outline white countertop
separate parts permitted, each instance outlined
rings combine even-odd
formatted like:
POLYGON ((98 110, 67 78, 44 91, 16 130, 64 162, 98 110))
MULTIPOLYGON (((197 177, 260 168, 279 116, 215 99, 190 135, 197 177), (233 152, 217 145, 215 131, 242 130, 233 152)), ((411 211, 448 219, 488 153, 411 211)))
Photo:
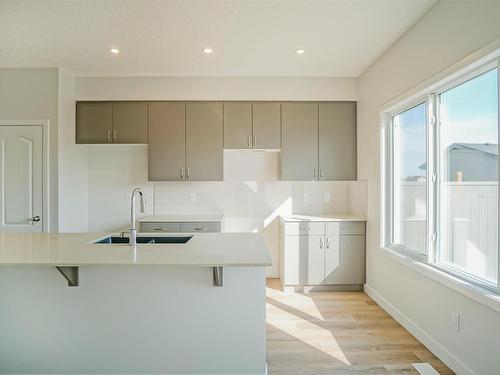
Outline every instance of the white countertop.
POLYGON ((282 216, 283 221, 288 222, 311 221, 316 221, 320 222, 331 221, 337 222, 344 221, 366 221, 366 217, 357 215, 339 214, 331 214, 329 215, 300 215, 282 216))
POLYGON ((224 220, 224 216, 221 214, 205 214, 201 215, 191 214, 170 214, 168 215, 156 215, 145 217, 138 219, 138 221, 143 223, 148 222, 209 222, 221 222, 224 220))
POLYGON ((269 266, 273 263, 271 257, 262 235, 257 233, 225 233, 169 234, 169 236, 194 236, 185 244, 139 244, 135 248, 125 244, 91 244, 90 242, 110 235, 106 233, 28 233, 0 232, 0 265, 47 265, 58 266, 65 265, 69 266, 88 265, 163 265, 196 267, 215 266, 269 266))

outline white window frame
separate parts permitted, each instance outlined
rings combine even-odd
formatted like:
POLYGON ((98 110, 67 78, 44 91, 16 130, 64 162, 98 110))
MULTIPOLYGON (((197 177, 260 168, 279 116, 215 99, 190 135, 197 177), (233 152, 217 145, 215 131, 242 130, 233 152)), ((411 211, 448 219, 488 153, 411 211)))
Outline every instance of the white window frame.
MULTIPOLYGON (((497 275, 497 282, 494 284, 475 276, 439 262, 437 247, 439 243, 439 180, 438 176, 439 170, 438 150, 439 140, 439 112, 439 95, 448 90, 480 75, 494 68, 500 69, 500 48, 471 62, 466 65, 448 72, 446 76, 427 83, 425 87, 411 95, 404 97, 382 109, 381 114, 381 241, 381 248, 385 249, 399 257, 404 257, 406 263, 412 263, 412 269, 416 263, 419 270, 425 269, 425 273, 431 272, 433 278, 446 279, 445 284, 460 284, 460 289, 465 285, 489 298, 493 298, 496 308, 500 309, 500 252, 498 256, 497 275), (427 106, 427 238, 426 255, 393 243, 394 214, 393 169, 393 129, 392 118, 396 115, 421 104, 425 102, 427 106)), ((498 131, 500 139, 500 112, 498 118, 498 131)), ((500 71, 498 71, 498 87, 500 91, 500 71)), ((500 198, 496 212, 500 212, 500 198)), ((500 175, 500 161, 497 167, 500 175)), ((500 109, 500 92, 498 96, 500 109)), ((500 232, 498 238, 500 249, 500 232)))

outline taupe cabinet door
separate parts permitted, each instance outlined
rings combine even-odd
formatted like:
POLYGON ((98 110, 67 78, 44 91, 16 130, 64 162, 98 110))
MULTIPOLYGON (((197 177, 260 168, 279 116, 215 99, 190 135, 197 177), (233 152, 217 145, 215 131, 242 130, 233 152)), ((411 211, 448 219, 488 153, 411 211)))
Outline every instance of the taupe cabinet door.
POLYGON ((252 148, 252 103, 236 103, 226 102, 224 105, 224 148, 229 149, 241 149, 252 148))
MULTIPOLYGON (((338 248, 327 250, 326 257, 326 284, 365 284, 365 235, 342 235, 338 238, 338 248), (338 262, 334 259, 338 257, 338 262), (335 267, 335 262, 339 263, 335 267)), ((335 236, 330 238, 334 240, 335 236)))
POLYGON ((108 102, 78 102, 76 106, 76 143, 92 144, 109 143, 112 141, 112 103, 108 102))
POLYGON ((281 149, 281 109, 279 103, 265 102, 253 104, 253 147, 259 149, 281 149))
POLYGON ((318 179, 322 180, 339 181, 343 181, 356 180, 357 176, 356 169, 356 102, 337 102, 335 103, 319 103, 319 174, 318 179))
POLYGON ((148 130, 148 107, 147 103, 141 102, 121 102, 112 104, 113 120, 112 118, 113 128, 112 138, 114 143, 135 144, 144 144, 148 143, 148 139, 147 134, 148 130))
POLYGON ((143 144, 148 144, 147 136, 148 116, 147 103, 139 102, 77 102, 76 107, 76 143, 85 144, 120 143, 132 144, 136 143, 143 144))
POLYGON ((186 179, 196 181, 219 181, 223 180, 223 106, 222 102, 200 102, 186 104, 186 179))
POLYGON ((154 181, 175 181, 182 180, 185 174, 185 104, 174 102, 155 102, 149 104, 149 129, 148 166, 149 180, 154 181))
POLYGON ((295 181, 310 181, 317 178, 318 170, 318 103, 282 103, 282 180, 295 181))

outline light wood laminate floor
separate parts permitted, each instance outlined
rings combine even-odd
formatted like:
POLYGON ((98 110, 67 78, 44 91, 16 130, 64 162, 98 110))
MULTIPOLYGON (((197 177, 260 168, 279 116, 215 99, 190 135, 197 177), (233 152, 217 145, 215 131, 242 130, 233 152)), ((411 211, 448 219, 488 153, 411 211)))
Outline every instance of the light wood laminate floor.
POLYGON ((279 290, 279 279, 269 279, 267 283, 267 356, 268 374, 290 375, 357 374, 371 374, 375 375, 394 374, 419 374, 411 363, 430 363, 440 375, 455 374, 388 314, 363 292, 340 292, 284 293, 279 290))

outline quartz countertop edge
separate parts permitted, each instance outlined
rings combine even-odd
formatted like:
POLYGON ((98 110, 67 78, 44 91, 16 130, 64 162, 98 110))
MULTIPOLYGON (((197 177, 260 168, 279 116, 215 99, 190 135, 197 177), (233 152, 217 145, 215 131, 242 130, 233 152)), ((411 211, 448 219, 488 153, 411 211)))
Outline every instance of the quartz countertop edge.
POLYGON ((127 266, 134 265, 157 265, 181 267, 212 267, 216 266, 239 267, 256 267, 272 265, 272 260, 268 249, 262 235, 258 233, 198 233, 194 234, 184 233, 169 234, 169 236, 193 236, 186 244, 139 244, 134 247, 124 244, 94 244, 90 242, 109 236, 111 233, 27 233, 1 232, 0 237, 0 265, 86 266, 111 265, 127 266))
POLYGON ((144 223, 167 222, 221 222, 224 220, 224 216, 221 214, 199 214, 201 215, 193 214, 168 214, 166 215, 155 215, 139 218, 137 222, 144 223))
POLYGON ((313 221, 322 222, 331 222, 354 221, 367 221, 366 217, 361 215, 343 214, 313 215, 302 215, 304 214, 298 215, 292 215, 282 216, 281 219, 286 222, 293 222, 308 221, 315 222, 313 221))

